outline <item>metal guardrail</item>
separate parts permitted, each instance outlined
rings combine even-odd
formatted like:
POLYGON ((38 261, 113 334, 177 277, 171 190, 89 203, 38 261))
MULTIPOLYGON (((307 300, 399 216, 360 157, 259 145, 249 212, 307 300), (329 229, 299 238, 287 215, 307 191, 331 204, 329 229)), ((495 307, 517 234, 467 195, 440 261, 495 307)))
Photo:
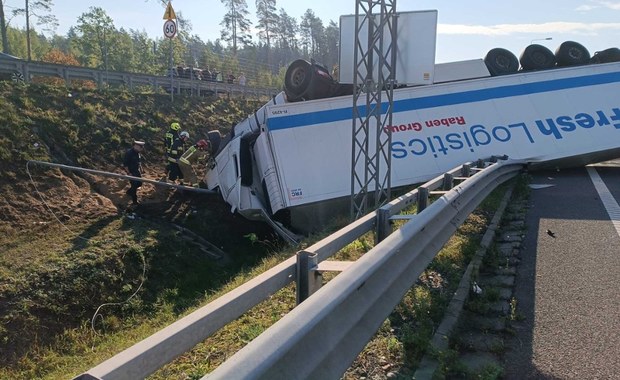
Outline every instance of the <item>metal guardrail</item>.
POLYGON ((349 225, 196 311, 84 373, 75 379, 127 379, 144 378, 204 340, 218 330, 293 281, 297 281, 298 300, 303 302, 205 378, 213 379, 256 378, 272 379, 339 378, 367 343, 382 323, 449 238, 477 206, 495 187, 516 175, 524 167, 522 162, 487 163, 480 161, 466 164, 430 181, 349 225), (300 294, 300 289, 316 290, 321 263, 355 240, 376 228, 376 237, 383 240, 314 294, 300 294), (390 233, 389 220, 402 219, 397 214, 415 202, 419 211, 395 233, 390 233), (428 196, 441 188, 441 197, 428 206, 428 196), (452 183, 457 180, 464 181, 452 189, 452 183))
MULTIPOLYGON (((37 76, 62 78, 69 87, 72 81, 77 80, 93 81, 100 88, 107 84, 127 86, 131 91, 141 86, 149 87, 155 90, 163 89, 170 92, 171 80, 169 76, 159 76, 143 74, 112 71, 83 67, 31 61, 30 62, 18 59, 13 59, 0 56, 0 72, 11 73, 17 72, 22 74, 25 82, 30 82, 32 78, 37 76)), ((205 81, 194 79, 186 79, 175 77, 172 82, 172 87, 176 93, 184 92, 197 95, 225 93, 224 94, 255 96, 266 96, 271 97, 280 91, 273 88, 246 86, 219 82, 205 81)))

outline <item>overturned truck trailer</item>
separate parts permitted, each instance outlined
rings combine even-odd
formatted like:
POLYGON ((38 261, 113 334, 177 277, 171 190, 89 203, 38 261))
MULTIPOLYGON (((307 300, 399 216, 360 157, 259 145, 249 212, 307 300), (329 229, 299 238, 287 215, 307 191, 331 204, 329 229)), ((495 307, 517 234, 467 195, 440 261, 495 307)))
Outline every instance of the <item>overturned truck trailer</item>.
MULTIPOLYGON (((391 134, 392 186, 397 187, 424 182, 464 162, 494 155, 526 160, 532 164, 579 165, 620 157, 620 62, 583 65, 491 76, 483 59, 437 66, 435 84, 394 89, 393 125, 387 126, 383 132, 391 134), (439 84, 442 70, 451 79, 439 84), (469 74, 477 77, 466 80, 469 74)), ((311 231, 319 227, 325 216, 348 210, 351 191, 352 95, 292 102, 290 98, 303 99, 301 88, 314 82, 333 87, 324 93, 344 93, 348 89, 328 79, 328 73, 316 64, 294 62, 286 76, 294 84, 291 97, 282 92, 245 120, 235 126, 227 137, 221 141, 204 180, 210 189, 218 189, 232 210, 250 219, 281 220, 301 231, 311 231)))

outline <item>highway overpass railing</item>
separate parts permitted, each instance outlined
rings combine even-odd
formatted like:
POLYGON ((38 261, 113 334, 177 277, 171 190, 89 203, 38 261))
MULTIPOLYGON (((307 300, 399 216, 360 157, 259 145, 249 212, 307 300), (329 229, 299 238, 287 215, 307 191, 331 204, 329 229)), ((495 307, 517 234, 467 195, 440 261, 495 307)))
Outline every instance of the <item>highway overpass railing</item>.
POLYGON ((161 76, 113 71, 43 62, 27 61, 0 56, 0 72, 16 75, 26 82, 31 82, 34 77, 51 77, 64 79, 66 85, 70 86, 73 81, 79 80, 92 81, 100 88, 107 85, 126 86, 131 91, 145 86, 155 91, 163 90, 169 92, 172 88, 175 93, 186 93, 192 95, 203 95, 224 94, 254 96, 258 97, 263 96, 272 97, 280 91, 274 88, 247 86, 211 81, 175 77, 171 80, 170 76, 161 76))
POLYGON ((144 378, 204 340, 221 328, 292 282, 296 282, 298 306, 204 378, 213 379, 248 378, 269 379, 340 378, 408 290, 456 230, 487 195, 499 185, 513 177, 524 167, 524 163, 493 158, 467 163, 438 177, 354 222, 212 302, 84 373, 75 379, 127 379, 144 378), (336 262, 327 259, 369 231, 374 231, 378 244, 355 262, 336 262), (343 271, 322 287, 321 273, 330 270, 343 271), (407 221, 398 230, 392 231, 391 221, 399 219, 407 221), (401 215, 402 210, 417 204, 417 214, 401 215), (438 198, 429 204, 430 196, 438 198))

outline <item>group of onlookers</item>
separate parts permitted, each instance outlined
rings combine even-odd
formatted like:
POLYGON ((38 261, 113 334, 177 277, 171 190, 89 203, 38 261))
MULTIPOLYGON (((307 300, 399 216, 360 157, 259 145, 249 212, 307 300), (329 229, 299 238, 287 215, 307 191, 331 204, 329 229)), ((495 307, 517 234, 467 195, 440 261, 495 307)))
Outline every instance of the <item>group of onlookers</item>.
POLYGON ((172 69, 173 76, 181 78, 218 82, 225 82, 229 84, 238 84, 244 86, 246 85, 246 77, 242 71, 237 78, 231 71, 225 76, 222 72, 215 69, 211 70, 207 67, 203 69, 188 67, 178 66, 172 69))

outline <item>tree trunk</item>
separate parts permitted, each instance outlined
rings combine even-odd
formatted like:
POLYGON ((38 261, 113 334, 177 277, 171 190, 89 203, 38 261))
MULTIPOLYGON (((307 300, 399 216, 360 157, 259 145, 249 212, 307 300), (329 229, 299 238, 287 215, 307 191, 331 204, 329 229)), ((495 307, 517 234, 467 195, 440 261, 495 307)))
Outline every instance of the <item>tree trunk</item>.
POLYGON ((10 55, 10 51, 8 43, 7 32, 7 28, 5 18, 3 1, 1 0, 0 1, 0 32, 2 40, 3 52, 10 55))
POLYGON ((26 30, 27 48, 27 57, 28 61, 31 61, 31 43, 30 34, 29 13, 29 0, 26 0, 25 3, 26 26, 26 30))

